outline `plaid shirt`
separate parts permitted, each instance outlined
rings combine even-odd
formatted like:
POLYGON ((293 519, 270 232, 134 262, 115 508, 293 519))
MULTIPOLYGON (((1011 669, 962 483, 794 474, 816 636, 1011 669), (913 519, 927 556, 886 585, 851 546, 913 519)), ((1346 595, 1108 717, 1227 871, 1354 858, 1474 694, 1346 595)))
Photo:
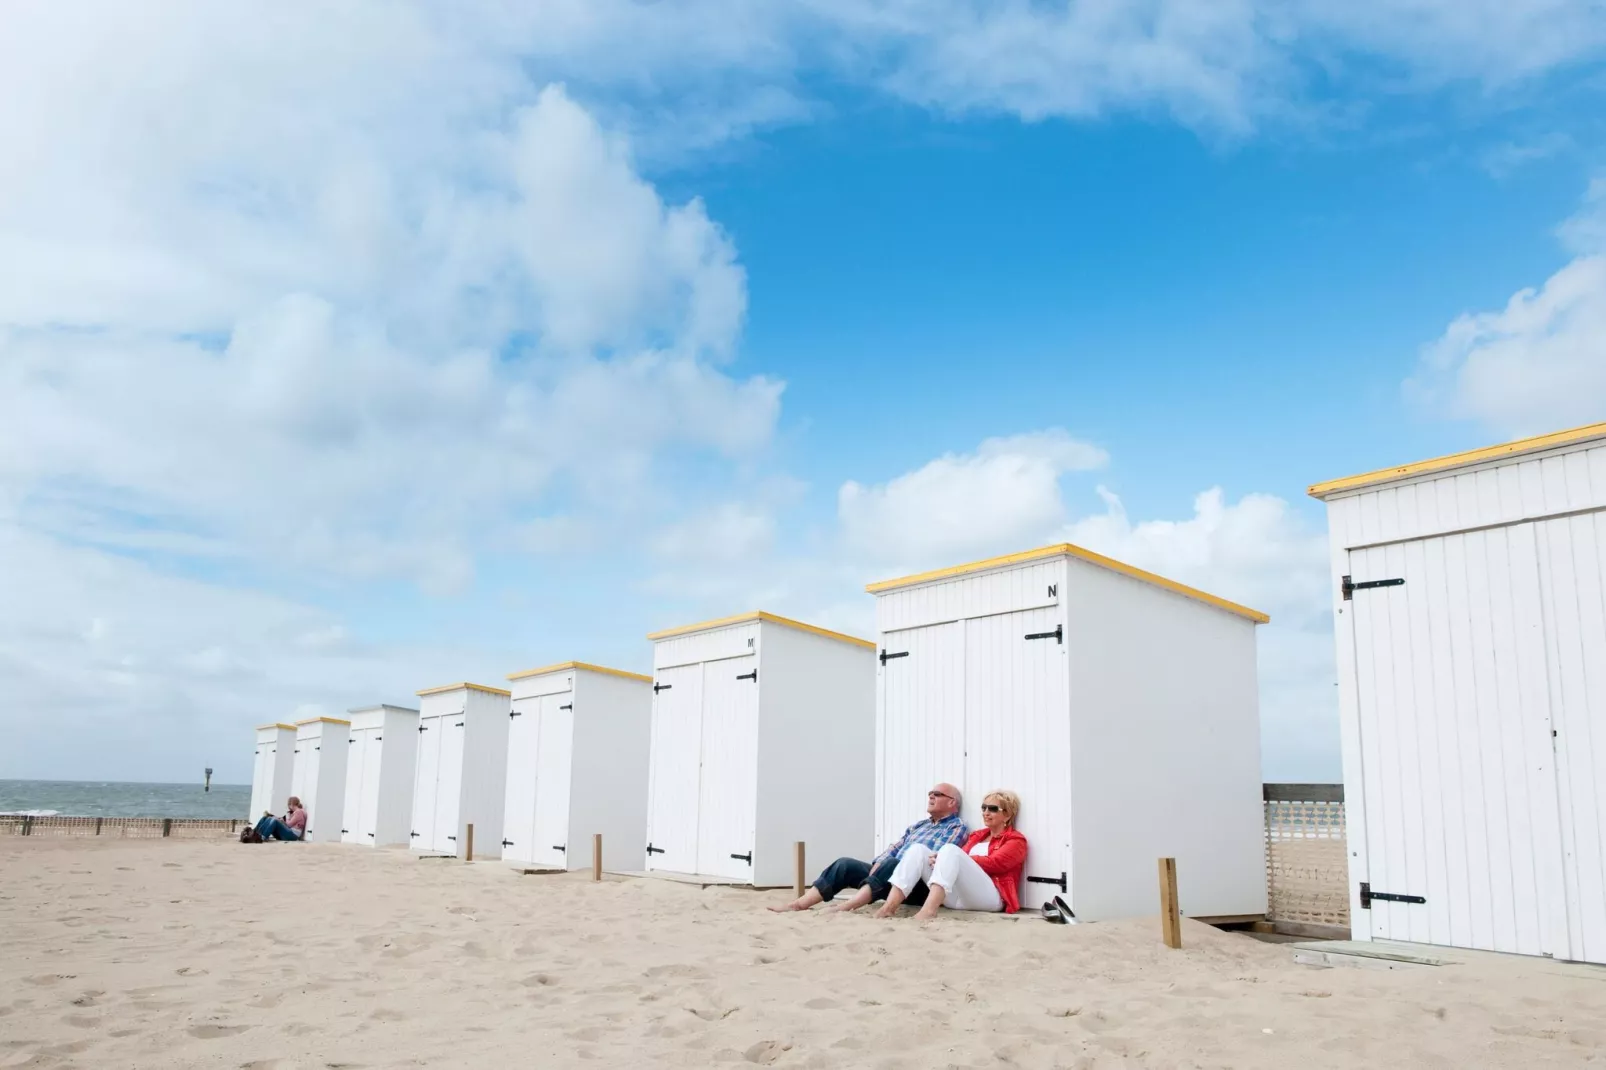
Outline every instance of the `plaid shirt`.
POLYGON ((871 865, 872 870, 887 860, 897 861, 911 843, 920 843, 935 851, 946 845, 962 843, 969 834, 969 829, 957 813, 939 822, 934 822, 928 818, 920 820, 908 827, 903 835, 878 856, 871 865))

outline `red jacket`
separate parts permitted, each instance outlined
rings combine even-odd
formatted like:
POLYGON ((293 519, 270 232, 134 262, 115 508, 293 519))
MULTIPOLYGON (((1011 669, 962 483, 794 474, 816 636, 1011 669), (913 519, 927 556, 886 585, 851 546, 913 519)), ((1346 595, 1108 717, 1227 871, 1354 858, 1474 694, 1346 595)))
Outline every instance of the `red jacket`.
MULTIPOLYGON (((972 857, 979 867, 992 878, 1007 913, 1016 913, 1019 909, 1018 888, 1028 852, 1026 837, 1013 829, 1006 829, 992 838, 987 855, 972 857)), ((962 846, 967 855, 972 847, 988 838, 989 830, 984 827, 971 833, 962 846)))

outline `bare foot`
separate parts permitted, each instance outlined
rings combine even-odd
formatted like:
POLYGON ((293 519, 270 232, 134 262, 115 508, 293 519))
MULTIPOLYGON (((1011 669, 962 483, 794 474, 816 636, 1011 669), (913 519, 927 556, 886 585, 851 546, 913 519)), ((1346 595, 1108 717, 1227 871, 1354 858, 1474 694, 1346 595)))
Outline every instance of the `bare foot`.
POLYGON ((838 903, 833 902, 826 908, 826 912, 834 913, 850 912, 858 908, 854 905, 851 900, 838 903))
POLYGON ((928 922, 934 920, 937 916, 937 911, 934 909, 922 908, 915 916, 915 921, 928 922))
POLYGON ((779 905, 773 905, 766 907, 770 912, 781 913, 807 910, 809 908, 796 902, 795 902, 779 905))
POLYGON ((873 916, 878 919, 886 919, 894 916, 897 908, 883 905, 873 916))

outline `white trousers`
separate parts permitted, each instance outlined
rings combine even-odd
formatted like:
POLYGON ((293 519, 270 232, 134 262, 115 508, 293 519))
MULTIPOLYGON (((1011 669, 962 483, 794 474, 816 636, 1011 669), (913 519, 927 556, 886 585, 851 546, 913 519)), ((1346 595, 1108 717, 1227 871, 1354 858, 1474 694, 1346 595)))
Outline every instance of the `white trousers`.
POLYGON ((1003 910, 1003 904, 992 878, 958 845, 948 844, 935 853, 925 845, 916 843, 907 846, 888 882, 907 895, 922 878, 931 886, 940 886, 945 889, 944 906, 954 909, 996 912, 1003 910))

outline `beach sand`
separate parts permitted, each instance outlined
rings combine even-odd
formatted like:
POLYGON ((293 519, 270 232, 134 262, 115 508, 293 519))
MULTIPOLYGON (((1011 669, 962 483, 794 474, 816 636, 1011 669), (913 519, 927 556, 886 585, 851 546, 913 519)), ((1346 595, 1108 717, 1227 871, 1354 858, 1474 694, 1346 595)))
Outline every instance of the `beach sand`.
POLYGON ((497 862, 466 864, 340 846, 14 839, 0 843, 0 1067, 204 1067, 273 1068, 773 1065, 779 1067, 1520 1067, 1606 1065, 1606 979, 1524 961, 1408 970, 1318 969, 1294 964, 1290 949, 1185 921, 1184 951, 1163 948, 1156 919, 1073 927, 950 914, 931 926, 854 916, 772 915, 762 908, 786 895, 617 877, 592 886, 585 875, 519 876, 497 862))

